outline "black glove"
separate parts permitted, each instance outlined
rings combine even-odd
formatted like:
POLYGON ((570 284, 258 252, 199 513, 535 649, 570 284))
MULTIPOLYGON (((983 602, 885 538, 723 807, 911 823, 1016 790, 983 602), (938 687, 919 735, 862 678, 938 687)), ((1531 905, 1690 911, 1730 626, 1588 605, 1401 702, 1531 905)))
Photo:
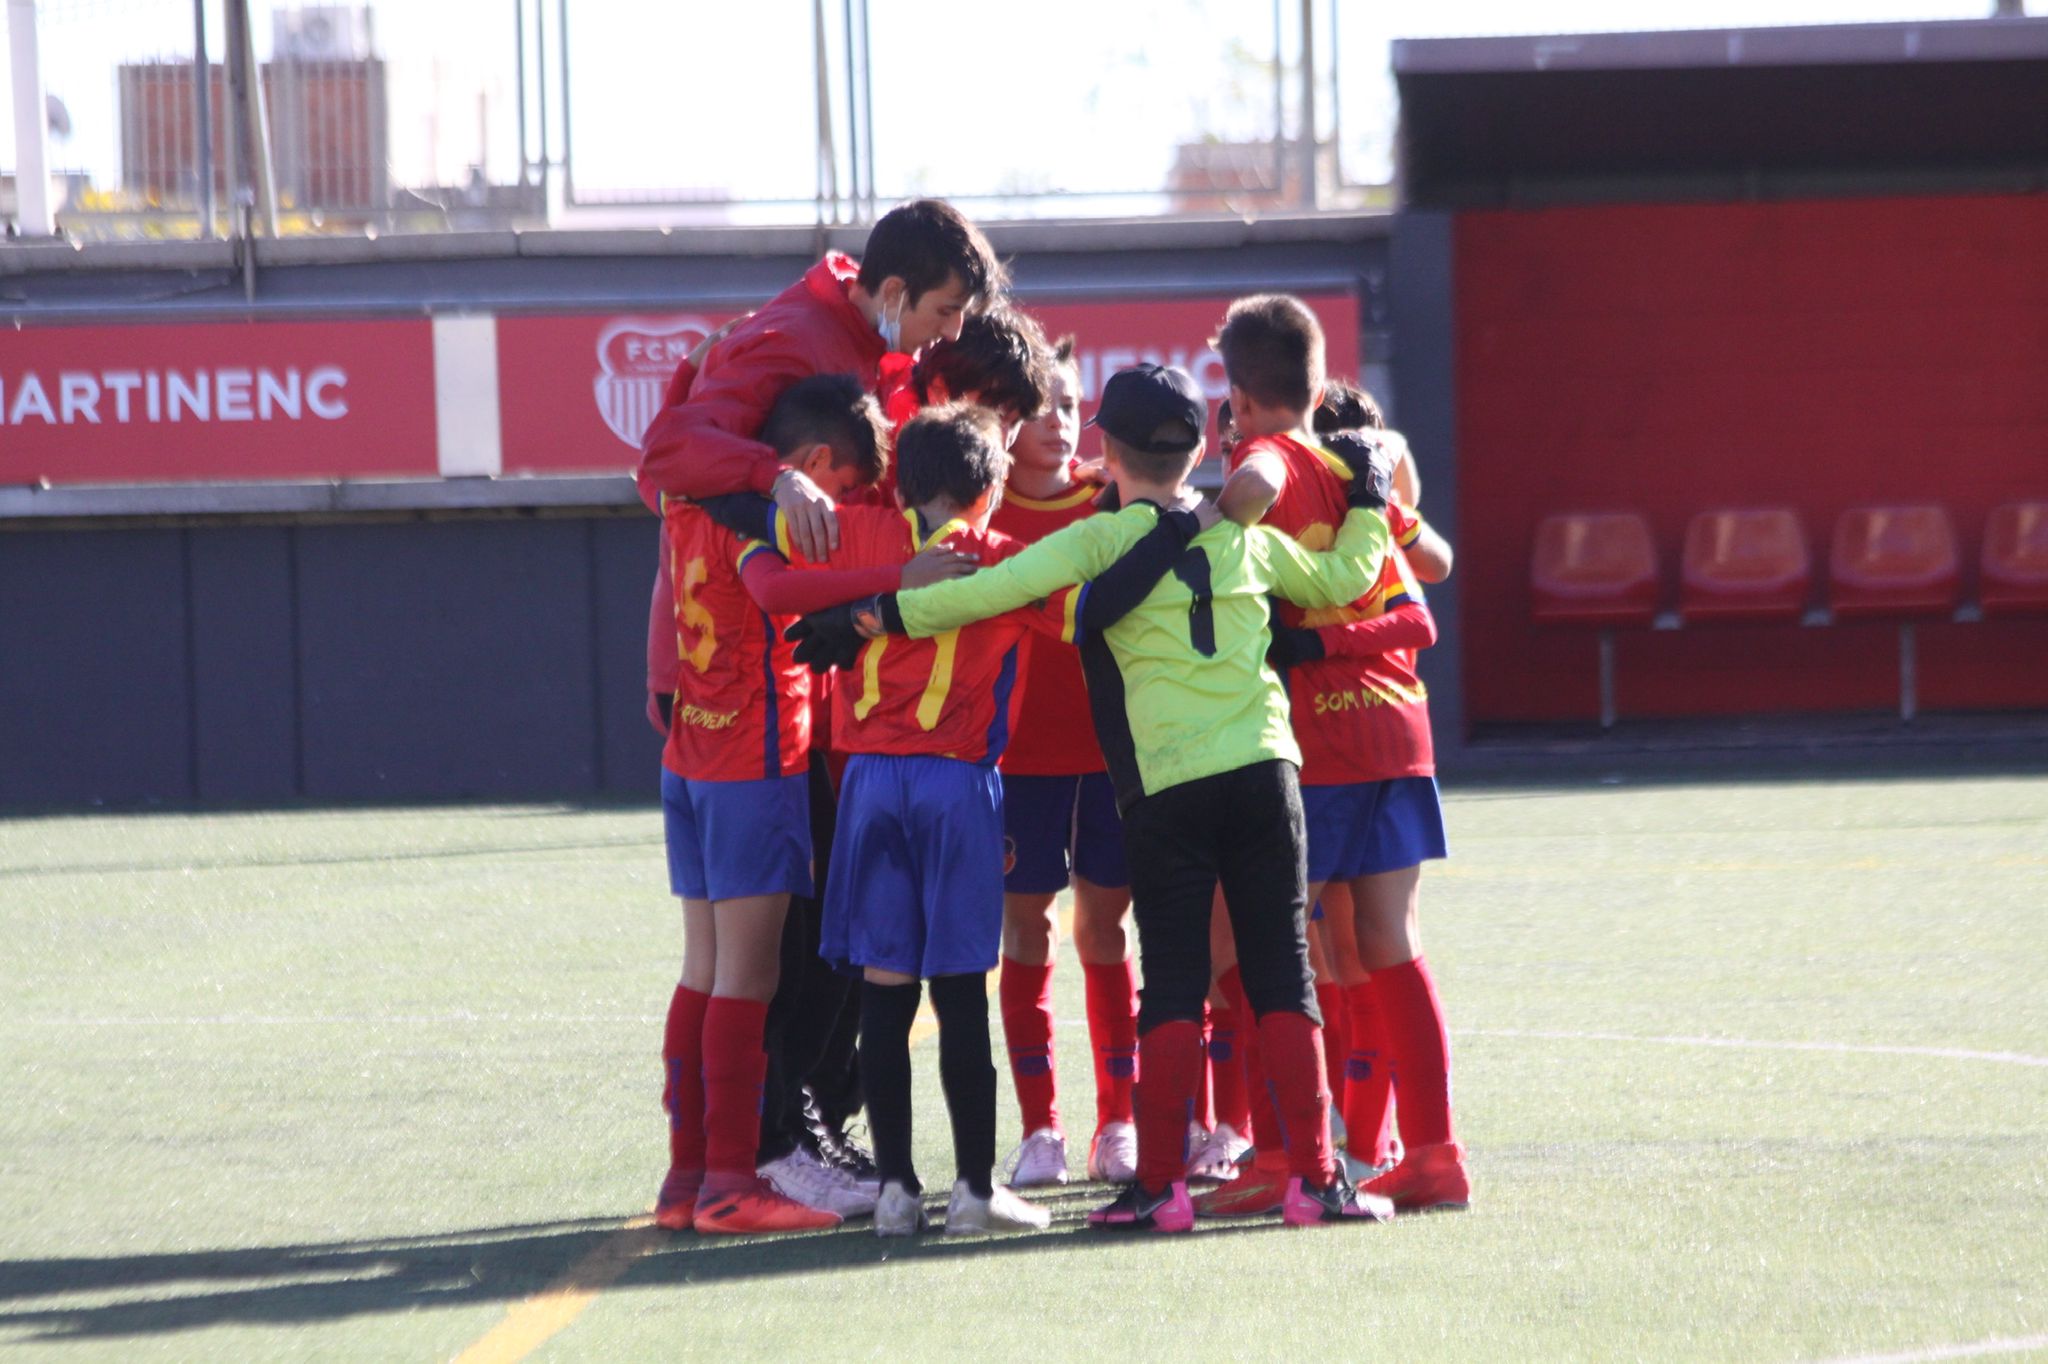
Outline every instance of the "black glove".
POLYGON ((1323 447, 1342 461, 1352 473, 1347 499, 1350 506, 1383 511, 1392 497, 1393 458, 1383 445, 1360 433, 1346 431, 1325 438, 1323 447))
POLYGON ((1272 629, 1267 662, 1277 670, 1285 670, 1302 663, 1322 660, 1327 656, 1320 632, 1315 629, 1282 627, 1276 624, 1272 629))
POLYGON ((862 602, 849 603, 806 614, 789 626, 784 635, 785 639, 795 644, 794 658, 819 675, 836 668, 851 668, 866 640, 860 633, 857 622, 859 610, 864 607, 872 607, 873 598, 862 602))
POLYGON ((887 593, 806 614, 785 630, 785 639, 795 644, 794 659, 820 675, 834 668, 851 669, 868 637, 862 633, 863 627, 901 634, 904 625, 896 608, 895 593, 887 593))

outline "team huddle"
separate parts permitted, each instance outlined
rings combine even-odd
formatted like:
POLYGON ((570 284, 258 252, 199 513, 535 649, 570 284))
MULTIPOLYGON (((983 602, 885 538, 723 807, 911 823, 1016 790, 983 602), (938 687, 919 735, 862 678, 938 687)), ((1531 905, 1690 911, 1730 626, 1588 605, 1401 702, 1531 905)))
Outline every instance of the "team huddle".
POLYGON ((1214 336, 1230 389, 1215 431, 1228 476, 1213 501, 1187 484, 1208 448, 1209 402, 1184 371, 1146 364, 1107 377, 1098 399, 1099 462, 1078 460, 1080 381, 1071 337, 1054 342, 1006 297, 1006 274, 978 230, 944 202, 921 199, 879 219, 858 262, 833 252, 784 293, 700 346, 679 368, 644 439, 639 484, 664 521, 650 632, 650 715, 666 735, 662 782, 671 888, 683 903, 684 958, 662 1038, 670 1150, 655 1220, 707 1234, 816 1230, 868 1215, 878 1236, 914 1235, 927 1221, 913 1150, 911 1043, 927 986, 955 1162, 947 1234, 1044 1229, 1050 1215, 1020 1192, 1070 1178, 1054 1065, 1052 995, 1059 892, 1071 888, 1097 1102, 1084 1173, 1123 1188, 1087 1219, 1100 1228, 1188 1231, 1198 1217, 1272 1216, 1297 1226, 1467 1205, 1470 1184, 1451 1120, 1448 1031, 1415 929, 1421 863, 1447 855, 1417 653, 1436 639, 1420 586, 1450 572, 1450 547, 1417 517, 1413 464, 1366 394, 1324 373, 1324 339, 1312 311, 1285 294, 1239 299, 1214 336), (999 964, 998 1003, 1025 1140, 999 1173, 987 980, 999 964), (864 1109, 871 1152, 847 1134, 864 1109))

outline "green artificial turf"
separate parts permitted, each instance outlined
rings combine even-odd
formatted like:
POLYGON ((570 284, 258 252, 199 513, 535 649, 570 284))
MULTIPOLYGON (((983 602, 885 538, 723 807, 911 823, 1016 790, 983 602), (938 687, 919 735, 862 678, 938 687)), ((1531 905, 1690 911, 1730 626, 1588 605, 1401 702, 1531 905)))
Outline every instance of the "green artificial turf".
MULTIPOLYGON (((653 811, 515 807, 12 819, 0 831, 0 1354, 27 1359, 448 1358, 599 1247, 643 1253, 533 1358, 1236 1357, 1831 1359, 2043 1337, 2048 1318, 2048 779, 1457 788, 1447 793, 1454 858, 1424 876, 1424 935, 1453 1026, 1457 1112, 1477 1185, 1472 1211, 1356 1228, 1219 1227, 1181 1238, 1110 1239, 1078 1225, 1100 1188, 1058 1194, 1054 1230, 1034 1237, 882 1244, 865 1231, 717 1244, 616 1229, 649 1204, 665 1160, 657 1043, 680 942, 653 811)), ((1092 1115, 1079 974, 1068 955, 1056 979, 1063 1094, 1078 1166, 1092 1115)), ((931 1046, 918 1053, 920 1167, 939 1195, 952 1174, 931 1046)), ((1018 1135, 1006 1081, 1003 1137, 1018 1135)))

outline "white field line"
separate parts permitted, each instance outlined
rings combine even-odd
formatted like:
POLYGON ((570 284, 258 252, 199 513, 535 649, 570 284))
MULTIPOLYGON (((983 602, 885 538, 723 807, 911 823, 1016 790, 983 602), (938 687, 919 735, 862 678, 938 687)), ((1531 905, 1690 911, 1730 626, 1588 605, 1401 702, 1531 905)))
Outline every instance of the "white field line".
POLYGON ((1819 1041, 1781 1041, 1693 1036, 1644 1036, 1594 1031, 1562 1031, 1506 1029, 1458 1029, 1457 1036, 1512 1038, 1565 1041, 1596 1041, 1755 1050, 1794 1051, 1924 1057, 1949 1060, 1986 1062, 2048 1069, 2048 1057, 2019 1053, 1922 1046, 1859 1044, 1819 1041))
POLYGON ((1919 1349, 1892 1353, 1853 1356, 1827 1361, 1826 1364, 1920 1364, 1924 1362, 2048 1350, 2048 1334, 2027 1337, 1994 1339, 1964 1344, 1930 1346, 1919 1349))
MULTIPOLYGON (((440 1025, 463 1026, 486 1023, 547 1025, 570 1024, 662 1024, 664 1014, 571 1014, 451 1011, 446 1013, 413 1015, 294 1015, 232 1014, 195 1016, 97 1017, 48 1017, 13 1020, 26 1026, 57 1028, 296 1026, 423 1026, 440 1025)), ((0 1019, 1 1026, 10 1020, 0 1019)))
MULTIPOLYGON (((479 1024, 547 1025, 659 1025, 664 1016, 653 1014, 573 1014, 453 1011, 447 1013, 411 1015, 289 1015, 233 1014, 181 1017, 58 1017, 18 1020, 30 1027, 65 1028, 293 1026, 465 1026, 479 1024)), ((1901 1056, 2048 1068, 2048 1057, 2023 1053, 1909 1045, 1856 1044, 1824 1041, 1789 1041, 1696 1036, 1648 1036, 1599 1031, 1503 1029, 1457 1029, 1453 1036, 1558 1041, 1586 1041, 1753 1050, 1901 1056)), ((1063 1029, 1086 1029, 1086 1019, 1059 1019, 1056 1024, 1063 1029)))

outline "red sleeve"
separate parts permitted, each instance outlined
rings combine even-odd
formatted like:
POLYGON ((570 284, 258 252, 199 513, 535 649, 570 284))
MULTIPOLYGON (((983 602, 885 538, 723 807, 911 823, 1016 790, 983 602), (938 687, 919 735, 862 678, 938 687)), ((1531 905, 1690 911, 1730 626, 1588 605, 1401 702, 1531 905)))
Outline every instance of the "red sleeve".
POLYGON ((647 687, 650 693, 673 693, 676 689, 680 662, 677 645, 676 622, 671 574, 668 527, 665 519, 660 523, 658 541, 658 567, 651 598, 647 645, 648 659, 647 687))
POLYGON ((741 580, 758 607, 772 615, 799 615, 900 588, 902 572, 900 564, 846 569, 796 569, 762 545, 741 560, 741 580))
POLYGON ((1355 657, 1372 655, 1403 648, 1420 649, 1432 646, 1438 638, 1433 617, 1424 603, 1411 600, 1379 616, 1346 624, 1319 627, 1318 632, 1327 657, 1355 657))
POLYGON ((688 396, 661 409, 647 429, 637 478, 643 500, 659 512, 662 494, 699 498, 744 491, 768 493, 782 465, 773 449, 754 438, 782 390, 813 371, 810 360, 779 335, 767 334, 727 343, 689 389, 688 396))

